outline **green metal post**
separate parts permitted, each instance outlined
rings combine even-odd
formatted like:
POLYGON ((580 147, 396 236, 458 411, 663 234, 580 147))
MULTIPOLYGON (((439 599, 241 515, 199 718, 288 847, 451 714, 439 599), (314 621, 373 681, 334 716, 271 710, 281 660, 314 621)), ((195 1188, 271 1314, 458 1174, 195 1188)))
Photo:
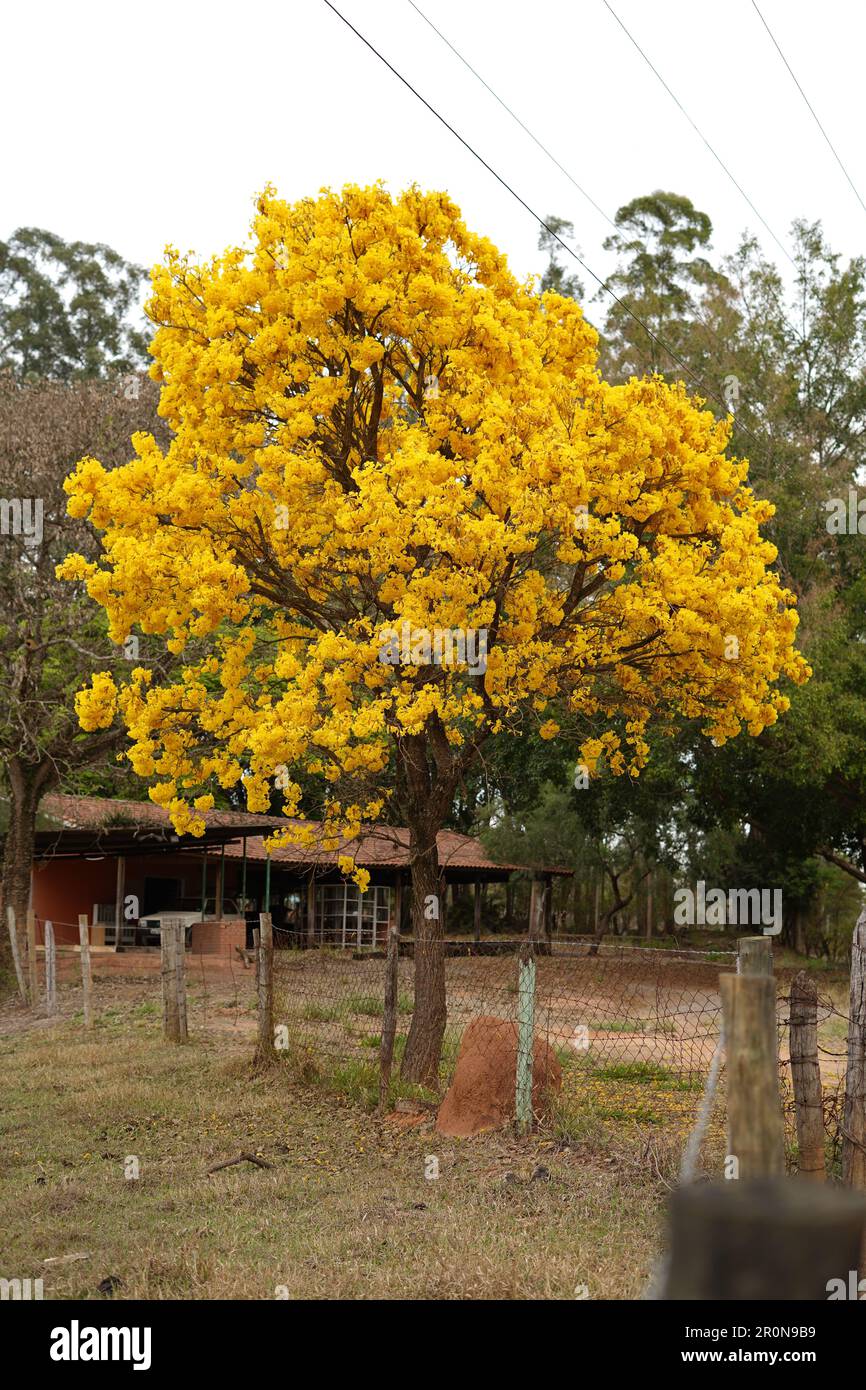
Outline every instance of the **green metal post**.
POLYGON ((266 859, 265 882, 263 911, 266 913, 270 912, 271 873, 271 861, 269 851, 266 859))
POLYGON ((534 957, 530 955, 519 958, 518 1003, 518 1040, 516 1078, 516 1122, 518 1135, 523 1136, 529 1134, 532 1124, 532 1092, 534 1040, 535 989, 536 969, 534 957))

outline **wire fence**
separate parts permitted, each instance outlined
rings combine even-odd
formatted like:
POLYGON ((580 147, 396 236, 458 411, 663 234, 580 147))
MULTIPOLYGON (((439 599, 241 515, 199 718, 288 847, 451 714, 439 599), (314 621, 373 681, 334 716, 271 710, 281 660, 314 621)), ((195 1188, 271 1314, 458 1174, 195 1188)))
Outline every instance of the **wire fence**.
MULTIPOLYGON (((696 1110, 722 1027, 718 980, 720 968, 736 968, 734 952, 679 952, 623 947, 600 947, 570 939, 553 941, 549 954, 534 954, 532 1033, 534 1049, 549 1049, 556 1061, 559 1112, 592 1111, 607 1119, 661 1120, 674 1114, 686 1121, 696 1110)), ((294 951, 286 934, 274 932, 274 1022, 286 1030, 286 1046, 320 1071, 331 1071, 344 1081, 354 1075, 371 1090, 378 1070, 387 977, 385 957, 337 951, 294 951)), ((473 954, 471 947, 446 946, 443 960, 445 1021, 437 1079, 440 1093, 451 1083, 461 1046, 501 1048, 503 1031, 492 1023, 507 1024, 516 1040, 521 1024, 520 952, 526 941, 497 942, 496 955, 473 954)), ((394 1072, 398 1080, 415 1013, 416 944, 401 939, 397 970, 394 1072)))
MULTIPOLYGON (((653 948, 567 937, 534 945, 529 1045, 534 1063, 543 1062, 545 1082, 553 1082, 553 1105, 544 1112, 563 1136, 578 1135, 587 1120, 664 1126, 684 1135, 697 1116, 723 1026, 719 974, 737 970, 736 951, 653 948)), ((527 953, 527 938, 439 942, 425 950, 409 936, 400 938, 393 976, 393 1048, 388 1069, 388 1103, 436 1107, 452 1083, 461 1050, 474 1050, 481 1070, 505 1049, 514 1078, 514 1057, 527 1030, 526 999, 521 997, 521 961, 527 953), (420 1084, 405 1077, 404 1059, 415 1019, 416 970, 423 974, 440 965, 444 1020, 437 1069, 420 1084)), ((389 964, 383 951, 354 951, 335 948, 300 949, 293 932, 273 929, 273 1022, 287 1054, 309 1078, 328 1080, 351 1098, 372 1105, 380 1100, 389 964)), ((197 1016, 207 1028, 251 1027, 255 1021, 258 955, 225 930, 211 952, 185 950, 185 976, 197 1016)), ((828 1173, 838 1173, 842 1149, 849 1005, 846 982, 842 979, 821 985, 817 1008, 817 1033, 828 1173)), ((791 1072, 789 972, 776 982, 780 1088, 790 1165, 796 1165, 795 1103, 791 1072)), ((159 972, 159 952, 103 952, 93 958, 102 997, 117 976, 129 984, 145 984, 159 972)), ((68 945, 57 952, 56 975, 68 1008, 77 1007, 81 976, 79 953, 68 945)), ((725 1077, 723 1068, 712 1111, 711 1131, 721 1140, 725 1127, 725 1077)), ((47 970, 39 958, 40 996, 47 990, 47 970)), ((541 1118, 534 1071, 531 1104, 541 1118)), ((479 1076, 479 1090, 490 1089, 490 1075, 479 1076)))

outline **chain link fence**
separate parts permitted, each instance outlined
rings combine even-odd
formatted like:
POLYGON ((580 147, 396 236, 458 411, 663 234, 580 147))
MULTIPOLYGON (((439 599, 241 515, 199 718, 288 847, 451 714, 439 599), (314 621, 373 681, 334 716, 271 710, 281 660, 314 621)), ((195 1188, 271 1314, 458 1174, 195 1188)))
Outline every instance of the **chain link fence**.
MULTIPOLYGON (((536 954, 531 1026, 536 1047, 546 1044, 556 1056, 563 1077, 556 1110, 563 1128, 589 1114, 615 1122, 632 1120, 650 1123, 680 1117, 686 1126, 695 1113, 719 1036, 722 1014, 717 982, 720 970, 736 968, 734 952, 708 953, 602 946, 596 953, 592 944, 571 939, 553 941, 549 954, 536 954)), ((308 1068, 371 1100, 377 1092, 387 967, 384 955, 290 949, 288 934, 274 932, 274 1024, 285 1029, 285 1047, 308 1068)), ((495 955, 474 953, 472 946, 447 942, 444 963, 446 1017, 438 1077, 440 1094, 449 1086, 466 1028, 479 1019, 499 1020, 520 1027, 519 952, 525 941, 498 941, 495 955)), ((397 964, 393 1093, 400 1097, 400 1067, 414 1013, 415 943, 402 939, 397 964)))

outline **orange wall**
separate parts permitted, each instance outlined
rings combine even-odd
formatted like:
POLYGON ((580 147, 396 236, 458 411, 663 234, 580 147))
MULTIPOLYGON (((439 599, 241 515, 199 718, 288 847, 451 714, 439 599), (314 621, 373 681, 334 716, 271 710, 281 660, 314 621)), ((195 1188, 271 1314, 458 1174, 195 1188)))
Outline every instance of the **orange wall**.
POLYGON ((58 859, 36 864, 34 869, 32 906, 39 923, 38 938, 42 940, 41 926, 45 919, 54 923, 56 943, 69 944, 78 942, 78 916, 86 912, 89 922, 95 902, 105 902, 114 900, 116 877, 116 861, 107 859, 95 862, 73 859, 58 859))
MULTIPOLYGON (((111 903, 115 902, 117 861, 111 857, 92 862, 85 859, 59 858, 38 863, 34 869, 32 906, 37 918, 37 934, 39 942, 43 941, 42 922, 52 920, 55 930, 55 939, 58 944, 78 944, 78 916, 86 913, 90 922, 95 903, 111 903)), ((137 895, 141 912, 146 906, 143 900, 145 877, 175 878, 181 881, 183 896, 197 897, 201 890, 202 863, 198 854, 128 857, 126 865, 124 895, 137 895)), ((208 894, 214 895, 219 855, 208 855, 208 894)), ((227 896, 231 891, 232 877, 227 863, 227 896)))

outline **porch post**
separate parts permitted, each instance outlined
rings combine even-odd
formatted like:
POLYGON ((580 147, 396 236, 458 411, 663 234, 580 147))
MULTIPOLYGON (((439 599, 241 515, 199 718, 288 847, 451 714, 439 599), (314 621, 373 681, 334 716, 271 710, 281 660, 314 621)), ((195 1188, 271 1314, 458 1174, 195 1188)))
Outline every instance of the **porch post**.
POLYGON ((244 913, 246 914, 247 910, 246 894, 247 892, 247 837, 244 836, 242 842, 243 849, 241 893, 244 913))
POLYGON ((207 890, 207 853, 205 849, 203 854, 202 865, 201 898, 201 918, 204 919, 206 912, 207 890))
POLYGON ((117 859, 116 874, 115 929, 114 951, 116 952, 121 943, 122 926, 124 918, 125 878, 125 856, 121 855, 117 859))
POLYGON ((217 886, 215 892, 215 914, 217 921, 221 921, 223 916, 224 904, 225 860, 225 843, 222 843, 217 886))
POLYGON ((393 915, 393 924, 400 932, 402 923, 402 904, 403 890, 402 879, 399 870, 397 872, 394 892, 393 915))
POLYGON ((480 942, 481 938, 482 910, 482 904, 481 883, 477 878, 474 883, 474 938, 475 942, 480 942))
POLYGON ((267 858, 266 856, 265 879, 263 909, 265 913, 270 913, 271 879, 271 863, 270 852, 266 850, 267 858))
POLYGON ((307 944, 309 948, 314 948, 316 939, 316 887, 314 874, 311 872, 307 887, 306 905, 307 925, 307 944))

